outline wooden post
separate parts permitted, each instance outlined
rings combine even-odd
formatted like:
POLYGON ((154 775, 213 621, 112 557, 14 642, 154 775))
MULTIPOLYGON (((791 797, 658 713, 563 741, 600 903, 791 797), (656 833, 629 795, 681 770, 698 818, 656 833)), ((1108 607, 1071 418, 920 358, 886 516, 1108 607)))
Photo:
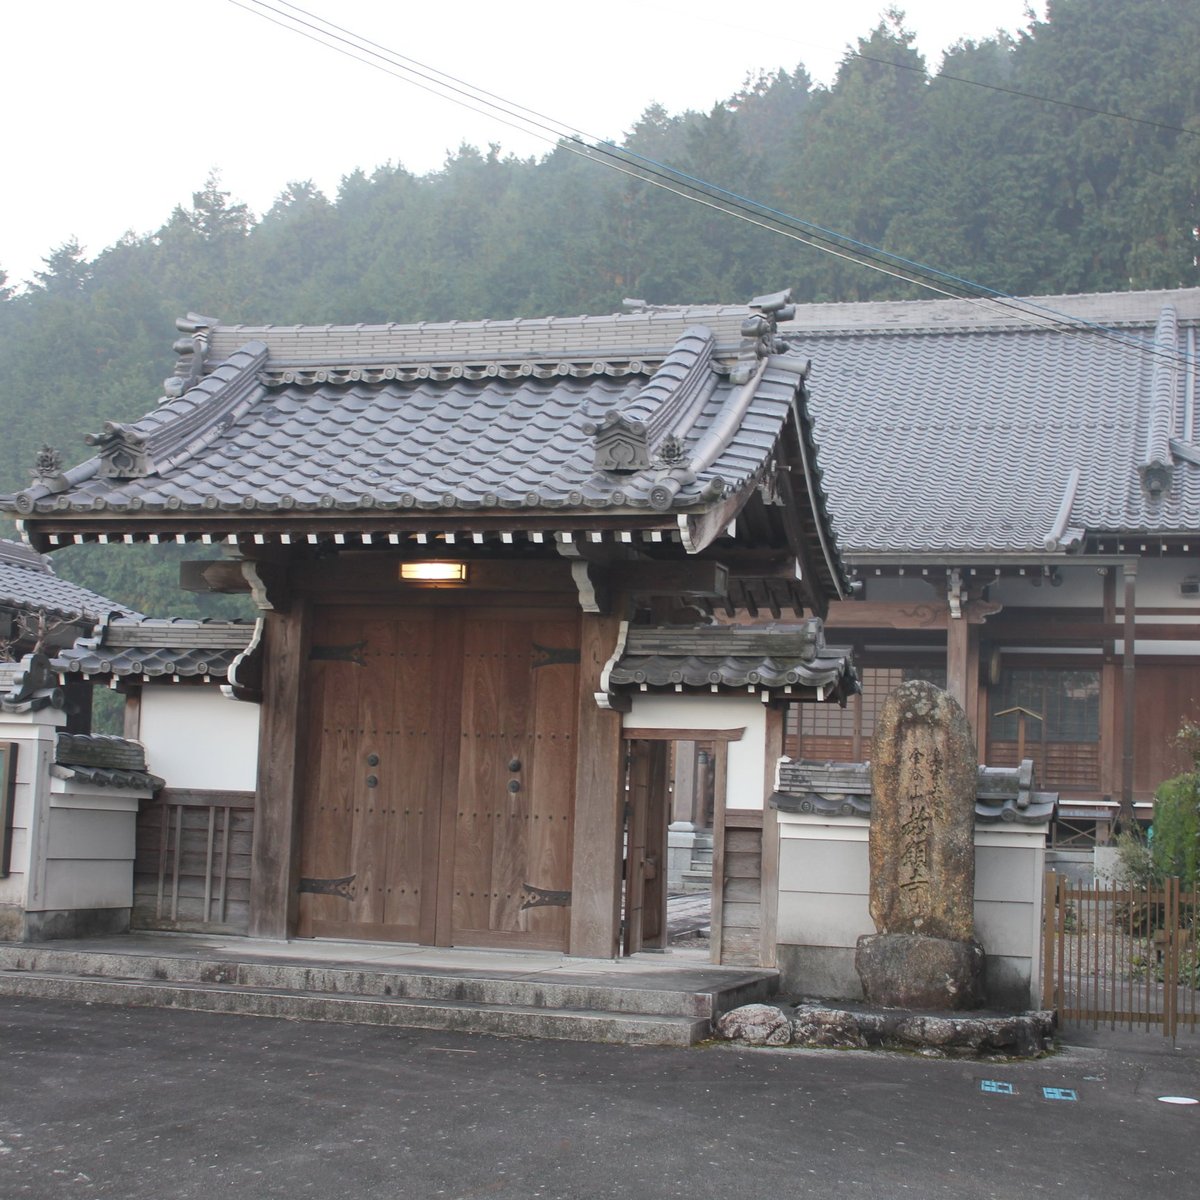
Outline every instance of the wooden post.
MULTIPOLYGON (((1102 655, 1099 728, 1101 741, 1100 760, 1100 792, 1105 799, 1110 799, 1117 790, 1120 771, 1118 747, 1120 743, 1117 718, 1120 683, 1113 647, 1110 641, 1104 640, 1100 647, 1102 655)), ((1116 573, 1112 567, 1099 568, 1103 573, 1103 622, 1106 627, 1116 625, 1116 573)))
POLYGON ((694 823, 696 745, 691 741, 678 741, 674 746, 673 813, 672 820, 677 823, 694 823))
POLYGON ((964 711, 969 725, 975 735, 978 761, 983 762, 983 756, 979 752, 983 743, 982 732, 978 726, 979 678, 980 626, 970 622, 964 617, 964 623, 967 623, 967 635, 966 656, 964 670, 964 711))
POLYGON ((713 850, 711 885, 710 936, 710 959, 715 965, 722 962, 724 949, 723 940, 725 878, 725 846, 727 831, 725 826, 728 752, 728 742, 720 741, 714 744, 714 807, 712 824, 713 850))
POLYGON ((604 666, 615 648, 620 619, 584 612, 582 619, 570 940, 570 954, 583 957, 613 958, 617 955, 620 917, 623 819, 623 752, 620 713, 598 707, 595 698, 604 666))
POLYGON ((760 966, 769 967, 777 966, 777 937, 779 882, 779 844, 778 811, 769 802, 774 790, 777 764, 784 751, 784 732, 787 709, 773 705, 766 709, 766 742, 761 853, 760 912, 760 966))
POLYGON ((948 621, 947 634, 947 691, 970 716, 968 682, 970 627, 965 615, 958 618, 952 618, 948 621))
POLYGON ((1123 564, 1124 594, 1122 667, 1123 740, 1121 791, 1118 822, 1122 827, 1131 828, 1134 822, 1133 793, 1134 771, 1134 744, 1136 719, 1135 696, 1135 626, 1137 561, 1130 561, 1123 564))
POLYGON ((126 693, 123 716, 123 736, 128 740, 140 741, 142 694, 142 687, 135 687, 126 693))
POLYGON ((271 611, 264 613, 265 666, 252 855, 249 927, 250 936, 285 939, 294 931, 298 901, 300 805, 302 739, 301 732, 303 674, 308 653, 309 603, 296 601, 286 613, 271 611))

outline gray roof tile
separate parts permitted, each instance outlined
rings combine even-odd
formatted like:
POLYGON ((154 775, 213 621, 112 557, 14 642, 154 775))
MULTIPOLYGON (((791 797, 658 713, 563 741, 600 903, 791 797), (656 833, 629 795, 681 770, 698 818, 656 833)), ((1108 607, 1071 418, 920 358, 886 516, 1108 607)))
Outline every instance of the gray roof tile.
POLYGON ((786 332, 803 355, 812 359, 810 408, 832 517, 845 554, 1044 552, 1074 467, 1081 473, 1066 525, 1092 533, 1186 534, 1200 531, 1200 466, 1170 457, 1169 440, 1200 441, 1200 424, 1184 399, 1196 391, 1200 290, 1166 293, 1046 298, 1042 308, 1081 315, 1120 332, 1118 338, 1026 320, 961 302, 923 301, 888 304, 802 306, 786 332), (1170 484, 1158 498, 1145 489, 1138 467, 1164 458, 1172 468, 1170 484), (1172 361, 1145 351, 1154 345, 1176 356, 1172 361))
POLYGON ((166 678, 205 676, 224 679, 233 661, 250 643, 255 627, 253 623, 238 621, 139 618, 112 620, 103 625, 95 637, 78 639, 74 646, 61 651, 52 662, 53 669, 63 676, 83 676, 166 678))
POLYGON ((621 654, 608 672, 608 686, 624 690, 702 689, 763 690, 800 696, 820 690, 823 699, 842 702, 859 689, 848 649, 825 646, 821 621, 809 621, 801 625, 760 628, 740 626, 698 626, 630 627, 621 654))
POLYGON ((83 618, 94 622, 106 617, 110 613, 133 614, 134 610, 57 576, 53 570, 48 559, 22 544, 0 539, 0 606, 42 612, 68 618, 83 618))
MULTIPOLYGON (((225 356, 211 373, 131 426, 105 432, 144 448, 145 462, 133 472, 113 469, 104 455, 70 472, 75 485, 60 492, 37 484, 15 498, 25 512, 93 512, 129 504, 169 505, 174 511, 226 511, 290 500, 300 507, 363 509, 404 505, 568 508, 610 506, 631 510, 650 507, 660 465, 622 474, 595 470, 594 424, 616 409, 646 424, 651 449, 678 425, 686 450, 694 447, 739 389, 729 378, 742 347, 741 325, 749 309, 726 307, 561 320, 333 329, 211 328, 211 357, 225 356), (477 343, 483 334, 507 338, 519 352, 513 363, 495 362, 481 379, 436 378, 458 353, 483 363, 491 351, 477 343)), ((737 488, 765 468, 786 423, 799 380, 794 371, 768 371, 740 424, 727 430, 715 459, 681 482, 668 507, 694 510, 737 488)))

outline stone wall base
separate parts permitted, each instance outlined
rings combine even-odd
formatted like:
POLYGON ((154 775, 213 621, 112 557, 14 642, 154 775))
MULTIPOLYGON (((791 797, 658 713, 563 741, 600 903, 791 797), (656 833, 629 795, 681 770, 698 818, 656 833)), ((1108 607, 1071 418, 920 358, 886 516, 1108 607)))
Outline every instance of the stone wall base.
POLYGON ((131 909, 124 908, 36 911, 28 912, 13 906, 0 906, 0 940, 11 942, 35 942, 103 936, 129 932, 131 909))

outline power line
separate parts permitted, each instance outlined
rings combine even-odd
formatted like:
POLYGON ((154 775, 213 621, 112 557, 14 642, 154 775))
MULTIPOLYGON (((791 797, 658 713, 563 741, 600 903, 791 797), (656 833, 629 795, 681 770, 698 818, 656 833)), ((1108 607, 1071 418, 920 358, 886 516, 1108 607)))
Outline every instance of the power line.
POLYGON ((281 11, 264 0, 251 0, 256 9, 239 0, 229 0, 238 7, 359 62, 503 124, 643 182, 832 255, 948 297, 981 303, 1018 315, 1023 320, 1043 328, 1071 328, 1175 363, 1189 358, 1141 338, 991 289, 816 225, 598 138, 586 143, 587 134, 376 43, 286 0, 276 1, 311 21, 281 11))

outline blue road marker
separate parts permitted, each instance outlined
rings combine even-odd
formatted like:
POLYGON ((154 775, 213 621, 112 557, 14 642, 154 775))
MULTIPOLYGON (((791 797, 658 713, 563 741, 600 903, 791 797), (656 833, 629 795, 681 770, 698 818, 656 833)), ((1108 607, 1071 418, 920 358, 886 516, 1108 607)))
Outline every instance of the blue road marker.
POLYGON ((1074 1089, 1064 1088, 1042 1087, 1043 1097, 1048 1100, 1056 1100, 1077 1101, 1078 1097, 1077 1093, 1074 1089))
POLYGON ((1015 1095, 1015 1089, 1012 1083, 1004 1081, 988 1080, 980 1080, 980 1090, 987 1093, 1010 1095, 1015 1095))

